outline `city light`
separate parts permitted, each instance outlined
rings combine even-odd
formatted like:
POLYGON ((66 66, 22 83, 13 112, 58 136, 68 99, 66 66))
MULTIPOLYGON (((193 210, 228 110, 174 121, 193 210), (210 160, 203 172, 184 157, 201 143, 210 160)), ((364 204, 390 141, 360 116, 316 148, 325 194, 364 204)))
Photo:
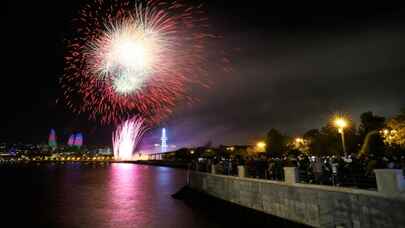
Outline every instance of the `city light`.
POLYGON ((264 152, 266 148, 266 143, 262 141, 261 141, 257 143, 256 146, 258 152, 264 152))
POLYGON ((304 139, 303 138, 299 138, 299 137, 295 139, 295 142, 298 143, 303 143, 304 141, 304 139))
POLYGON ((339 133, 342 133, 343 129, 347 127, 347 125, 348 125, 346 120, 345 119, 341 117, 337 117, 334 122, 335 126, 338 128, 339 133))
POLYGON ((384 142, 388 144, 388 145, 392 145, 397 137, 398 137, 397 130, 393 129, 392 130, 386 129, 384 129, 380 131, 380 134, 383 136, 384 142))
POLYGON ((338 132, 341 136, 343 152, 346 156, 346 150, 344 134, 344 130, 348 125, 348 121, 342 117, 336 117, 334 121, 334 125, 335 125, 338 131, 338 132))

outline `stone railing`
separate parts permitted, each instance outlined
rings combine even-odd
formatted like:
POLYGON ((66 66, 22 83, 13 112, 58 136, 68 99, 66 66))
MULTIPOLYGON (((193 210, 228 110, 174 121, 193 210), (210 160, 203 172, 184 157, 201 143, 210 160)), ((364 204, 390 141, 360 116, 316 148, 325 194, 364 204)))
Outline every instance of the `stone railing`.
POLYGON ((238 169, 239 177, 218 175, 212 173, 190 172, 189 184, 191 188, 201 191, 218 198, 289 220, 316 227, 405 227, 405 208, 404 181, 401 170, 376 170, 378 192, 357 189, 297 183, 297 170, 293 167, 285 167, 285 181, 273 181, 249 178, 245 178, 245 170, 241 165, 238 169))

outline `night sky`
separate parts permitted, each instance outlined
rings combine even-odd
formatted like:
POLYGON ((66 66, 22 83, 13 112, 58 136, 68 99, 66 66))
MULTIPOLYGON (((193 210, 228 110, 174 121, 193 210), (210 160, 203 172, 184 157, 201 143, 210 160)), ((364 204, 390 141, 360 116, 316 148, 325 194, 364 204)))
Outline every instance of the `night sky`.
MULTIPOLYGON (((214 42, 230 56, 233 72, 229 75, 208 64, 208 78, 212 85, 210 89, 196 88, 191 94, 200 100, 190 106, 180 105, 173 116, 157 127, 166 126, 173 143, 180 145, 199 145, 211 140, 214 144, 229 143, 248 143, 262 136, 272 127, 292 135, 299 135, 312 128, 320 127, 336 112, 348 114, 356 121, 361 113, 370 110, 380 115, 391 116, 405 106, 405 9, 392 6, 373 5, 331 4, 320 5, 266 4, 262 1, 238 1, 212 0, 205 3, 212 32, 224 37, 214 42)), ((72 34, 71 20, 84 1, 69 1, 8 1, 6 16, 3 22, 3 48, 2 57, 5 61, 2 65, 0 99, 2 112, 0 141, 14 142, 18 141, 34 143, 45 142, 50 128, 54 128, 61 139, 66 140, 69 134, 76 131, 82 131, 88 144, 110 144, 112 126, 101 126, 67 110, 62 103, 55 103, 62 93, 58 80, 63 74, 64 38, 72 34)), ((155 138, 153 132, 145 140, 153 142, 155 138)))

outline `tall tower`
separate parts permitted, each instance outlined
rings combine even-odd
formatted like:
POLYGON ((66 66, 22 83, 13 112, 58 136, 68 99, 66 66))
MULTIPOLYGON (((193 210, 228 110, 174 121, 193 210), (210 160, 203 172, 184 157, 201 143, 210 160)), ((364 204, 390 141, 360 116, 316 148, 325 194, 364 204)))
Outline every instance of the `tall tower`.
POLYGON ((68 140, 67 145, 71 147, 72 146, 74 145, 75 137, 75 135, 73 134, 71 135, 70 136, 68 140))
POLYGON ((166 135, 166 129, 164 128, 162 129, 161 144, 161 152, 167 152, 167 141, 168 139, 166 135))
POLYGON ((76 133, 74 137, 74 141, 73 145, 79 148, 83 145, 83 137, 82 133, 78 132, 80 133, 76 133))

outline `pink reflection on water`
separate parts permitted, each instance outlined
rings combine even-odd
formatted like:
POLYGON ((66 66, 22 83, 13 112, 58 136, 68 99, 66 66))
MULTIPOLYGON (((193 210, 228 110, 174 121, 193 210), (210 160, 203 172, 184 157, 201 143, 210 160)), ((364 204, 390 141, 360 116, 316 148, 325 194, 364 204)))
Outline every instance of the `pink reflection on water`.
POLYGON ((122 228, 131 227, 197 227, 207 227, 203 221, 195 221, 195 212, 181 201, 173 199, 171 195, 180 189, 185 183, 185 172, 181 170, 160 167, 121 163, 113 163, 100 166, 88 165, 65 165, 56 171, 52 172, 53 184, 56 188, 53 195, 49 195, 49 200, 56 200, 49 209, 48 213, 55 225, 50 227, 97 227, 101 228, 118 227, 122 228), (203 222, 203 226, 198 225, 203 222))
POLYGON ((111 208, 106 215, 108 218, 111 227, 147 227, 154 218, 150 216, 153 216, 152 206, 154 201, 151 195, 147 193, 146 188, 151 183, 145 183, 145 177, 141 176, 145 174, 144 169, 148 169, 150 167, 136 166, 132 164, 118 163, 113 163, 111 167, 110 177, 108 183, 108 199, 110 207, 111 208))

